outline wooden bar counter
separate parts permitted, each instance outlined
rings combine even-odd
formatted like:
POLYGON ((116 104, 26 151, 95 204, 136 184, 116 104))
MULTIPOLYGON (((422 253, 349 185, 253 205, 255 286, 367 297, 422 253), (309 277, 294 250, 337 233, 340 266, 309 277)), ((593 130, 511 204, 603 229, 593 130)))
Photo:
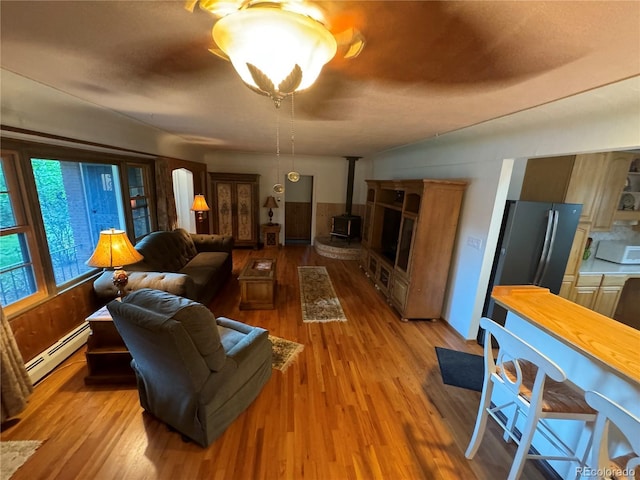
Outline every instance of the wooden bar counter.
MULTIPOLYGON (((551 359, 563 369, 570 383, 585 391, 593 390, 600 392, 636 415, 640 415, 640 331, 553 294, 548 289, 534 286, 495 286, 491 294, 496 302, 508 310, 505 328, 522 338, 551 359)), ((576 448, 585 444, 588 436, 584 435, 585 429, 579 422, 549 421, 551 427, 567 445, 576 448)), ((575 478, 575 466, 568 462, 549 462, 561 478, 575 478)), ((543 454, 554 454, 543 435, 535 434, 533 444, 534 448, 543 454)), ((505 399, 493 398, 497 405, 505 399)))
POLYGON ((534 325, 556 339, 595 361, 600 362, 602 366, 628 381, 640 384, 640 331, 553 294, 548 289, 534 286, 495 286, 492 292, 492 296, 498 304, 534 325))

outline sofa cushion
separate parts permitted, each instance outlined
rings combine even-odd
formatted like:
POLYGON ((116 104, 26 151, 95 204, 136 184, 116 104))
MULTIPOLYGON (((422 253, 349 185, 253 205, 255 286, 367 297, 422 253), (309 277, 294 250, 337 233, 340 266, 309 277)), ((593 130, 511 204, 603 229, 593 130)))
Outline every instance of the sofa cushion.
POLYGON ((129 270, 137 270, 175 272, 180 271, 197 253, 195 245, 189 233, 182 229, 178 229, 170 232, 163 231, 152 232, 140 241, 135 247, 137 251, 143 255, 144 259, 142 261, 128 267, 129 270))
POLYGON ((150 310, 167 319, 171 318, 180 322, 198 351, 202 356, 210 370, 219 371, 224 365, 226 361, 226 355, 220 337, 215 317, 211 311, 200 303, 162 291, 150 289, 139 289, 124 297, 123 303, 131 303, 143 308, 150 310))

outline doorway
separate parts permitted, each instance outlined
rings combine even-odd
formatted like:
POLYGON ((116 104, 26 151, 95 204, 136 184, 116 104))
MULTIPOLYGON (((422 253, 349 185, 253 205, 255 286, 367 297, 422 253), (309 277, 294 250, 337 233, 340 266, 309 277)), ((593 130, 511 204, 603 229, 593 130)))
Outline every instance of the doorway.
POLYGON ((294 183, 286 179, 285 192, 286 192, 285 207, 285 244, 311 244, 312 220, 313 176, 301 175, 299 181, 294 183))
POLYGON ((194 196, 193 172, 182 168, 173 170, 172 174, 173 188, 175 199, 177 219, 176 228, 182 228, 192 233, 196 233, 196 226, 195 217, 193 213, 190 209, 194 196))

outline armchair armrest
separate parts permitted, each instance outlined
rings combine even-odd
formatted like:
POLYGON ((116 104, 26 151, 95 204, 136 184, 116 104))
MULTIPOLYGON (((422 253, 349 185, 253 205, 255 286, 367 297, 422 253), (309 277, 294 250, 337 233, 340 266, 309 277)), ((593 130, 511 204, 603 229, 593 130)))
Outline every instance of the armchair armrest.
POLYGON ((218 252, 222 251, 231 253, 234 246, 234 238, 231 236, 212 234, 190 234, 196 248, 197 252, 218 252))
POLYGON ((227 356, 233 358, 236 362, 241 363, 244 359, 250 353, 248 347, 254 343, 259 337, 263 336, 268 340, 268 330, 258 327, 253 327, 240 322, 223 317, 216 318, 218 325, 238 331, 246 335, 241 341, 236 344, 233 348, 226 352, 227 356))

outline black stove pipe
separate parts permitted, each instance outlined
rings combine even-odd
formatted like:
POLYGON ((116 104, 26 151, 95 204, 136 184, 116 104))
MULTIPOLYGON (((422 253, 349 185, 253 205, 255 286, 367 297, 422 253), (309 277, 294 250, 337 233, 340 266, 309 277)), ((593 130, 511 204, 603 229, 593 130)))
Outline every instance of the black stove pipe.
POLYGON ((352 212, 353 194, 354 181, 355 169, 355 162, 363 157, 347 156, 343 158, 345 158, 348 162, 347 192, 346 193, 346 216, 351 216, 352 212))

